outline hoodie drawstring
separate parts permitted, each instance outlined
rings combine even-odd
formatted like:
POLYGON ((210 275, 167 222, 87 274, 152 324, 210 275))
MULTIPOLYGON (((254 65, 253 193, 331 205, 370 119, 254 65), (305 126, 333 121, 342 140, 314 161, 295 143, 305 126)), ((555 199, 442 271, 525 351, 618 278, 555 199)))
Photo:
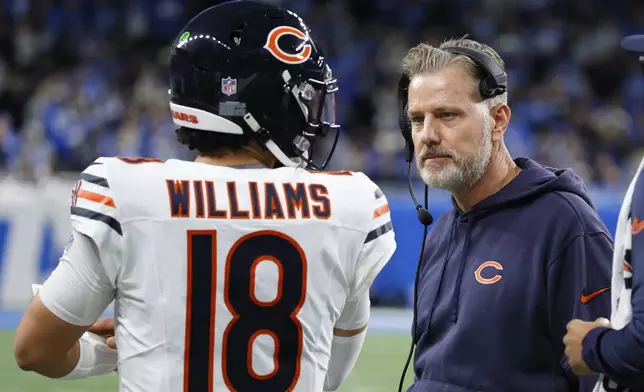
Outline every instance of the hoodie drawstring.
POLYGON ((459 304, 460 296, 460 291, 467 257, 469 250, 471 238, 471 234, 474 225, 475 219, 469 218, 467 221, 467 227, 464 247, 462 255, 456 280, 456 283, 452 301, 453 306, 452 311, 452 322, 456 324, 458 317, 459 304))

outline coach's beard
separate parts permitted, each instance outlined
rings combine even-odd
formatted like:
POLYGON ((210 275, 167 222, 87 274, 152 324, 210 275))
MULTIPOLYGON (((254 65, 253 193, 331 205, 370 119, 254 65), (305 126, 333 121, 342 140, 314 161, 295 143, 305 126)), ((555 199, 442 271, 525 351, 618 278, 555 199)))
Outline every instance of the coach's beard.
POLYGON ((420 157, 416 162, 421 177, 426 184, 431 187, 449 190, 450 191, 469 189, 481 179, 490 164, 492 151, 491 130, 491 122, 485 120, 479 149, 475 154, 467 156, 462 155, 454 151, 436 146, 422 153, 420 157), (451 161, 438 167, 426 162, 426 158, 442 156, 450 157, 451 161))

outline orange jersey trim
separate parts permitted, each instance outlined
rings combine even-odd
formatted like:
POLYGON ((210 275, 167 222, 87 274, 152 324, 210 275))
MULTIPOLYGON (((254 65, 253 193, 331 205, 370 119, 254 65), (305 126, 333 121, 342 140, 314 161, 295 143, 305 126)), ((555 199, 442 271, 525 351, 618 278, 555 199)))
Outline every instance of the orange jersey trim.
POLYGON ((77 193, 77 198, 80 198, 92 201, 101 204, 105 205, 112 208, 115 208, 115 204, 112 198, 102 195, 88 191, 80 189, 77 193))
POLYGON ((390 210, 389 204, 385 204, 375 209, 373 215, 373 219, 375 219, 391 211, 390 210))

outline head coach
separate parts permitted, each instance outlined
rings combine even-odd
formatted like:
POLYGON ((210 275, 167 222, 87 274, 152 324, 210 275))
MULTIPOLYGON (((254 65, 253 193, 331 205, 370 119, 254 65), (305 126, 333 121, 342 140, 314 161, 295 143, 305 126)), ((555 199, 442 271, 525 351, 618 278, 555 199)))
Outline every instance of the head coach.
POLYGON ((512 115, 507 100, 507 79, 504 62, 491 47, 468 39, 454 39, 435 47, 422 43, 409 50, 403 61, 403 72, 399 85, 399 105, 402 130, 408 145, 408 163, 414 155, 422 179, 430 187, 446 189, 451 193, 453 208, 438 218, 427 235, 419 265, 413 329, 415 382, 408 391, 454 392, 475 391, 511 392, 591 391, 597 377, 591 376, 577 377, 567 363, 562 340, 570 319, 593 320, 610 315, 610 275, 613 244, 609 234, 587 194, 584 184, 571 170, 547 168, 527 158, 512 159, 503 141, 512 115))

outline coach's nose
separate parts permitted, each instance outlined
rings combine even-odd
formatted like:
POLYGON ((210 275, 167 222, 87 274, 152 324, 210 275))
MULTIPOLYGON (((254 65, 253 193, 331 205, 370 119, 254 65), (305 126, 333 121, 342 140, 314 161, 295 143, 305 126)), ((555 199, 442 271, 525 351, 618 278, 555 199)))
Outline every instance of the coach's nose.
POLYGON ((423 123, 423 126, 419 133, 419 139, 422 144, 427 145, 435 145, 440 144, 441 140, 439 130, 435 121, 431 116, 426 116, 423 123))

